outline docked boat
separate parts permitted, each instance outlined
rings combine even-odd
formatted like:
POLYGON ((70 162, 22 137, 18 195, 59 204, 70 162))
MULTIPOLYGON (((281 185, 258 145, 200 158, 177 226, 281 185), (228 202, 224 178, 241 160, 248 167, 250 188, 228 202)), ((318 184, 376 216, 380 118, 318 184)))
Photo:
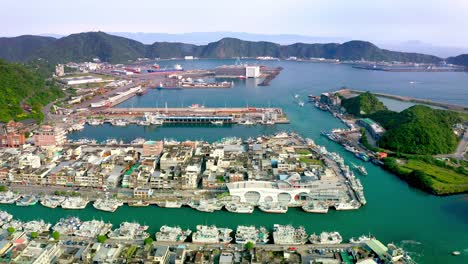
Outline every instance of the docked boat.
POLYGON ((276 224, 274 225, 274 229, 273 236, 274 244, 281 245, 301 245, 306 243, 308 238, 308 236, 306 232, 304 227, 300 227, 296 228, 290 225, 285 226, 283 225, 276 224))
POLYGON ((352 210, 359 209, 361 204, 359 202, 353 201, 349 201, 351 202, 340 202, 334 205, 335 209, 339 211, 342 210, 352 210))
POLYGON ((253 213, 255 207, 249 204, 239 203, 230 203, 225 205, 226 210, 230 212, 236 213, 240 213, 247 214, 253 213))
POLYGON ((302 208, 305 212, 314 213, 319 213, 324 214, 328 213, 329 208, 327 205, 320 203, 315 202, 311 202, 302 206, 302 208))
POLYGON ((62 208, 65 209, 85 209, 89 201, 88 200, 81 197, 67 197, 61 205, 62 208))
POLYGON ((57 196, 46 196, 40 199, 40 204, 46 207, 51 208, 56 208, 62 204, 65 200, 65 197, 57 196))
POLYGON ((344 146, 345 150, 349 152, 354 153, 358 152, 358 150, 357 150, 353 147, 347 144, 342 145, 344 146))
POLYGON ((376 238, 370 235, 368 236, 363 235, 361 236, 356 239, 354 237, 349 240, 350 243, 355 244, 360 244, 370 240, 374 239, 376 238))
POLYGON ((238 226, 236 230, 235 239, 236 243, 239 244, 245 244, 249 242, 256 244, 264 244, 268 243, 269 239, 269 233, 267 229, 263 227, 257 228, 254 226, 238 226))
POLYGON ((143 226, 137 223, 124 222, 120 224, 119 228, 116 229, 108 233, 108 237, 111 239, 132 240, 141 240, 146 238, 150 235, 146 232, 149 226, 143 226))
POLYGON ((148 126, 152 124, 148 121, 146 120, 145 120, 138 120, 137 123, 137 125, 142 126, 148 126))
POLYGON ((93 207, 98 210, 109 212, 115 212, 118 208, 119 207, 123 205, 123 202, 120 201, 116 199, 107 198, 103 199, 99 198, 101 199, 97 199, 93 204, 93 207))
POLYGON ((42 220, 37 221, 33 220, 35 221, 31 221, 24 223, 23 227, 23 231, 24 231, 28 234, 32 233, 33 232, 41 233, 45 232, 49 232, 51 225, 50 223, 47 223, 42 220))
POLYGON ((246 120, 242 121, 238 124, 245 125, 250 125, 248 126, 252 125, 255 125, 255 123, 250 120, 246 120))
POLYGON ((11 191, 7 191, 7 192, 0 193, 0 204, 12 204, 16 202, 21 196, 19 194, 15 194, 15 193, 11 191))
POLYGON ((123 120, 117 119, 116 120, 112 120, 111 123, 114 126, 121 126, 121 127, 129 125, 127 124, 129 123, 123 120))
POLYGON ((11 227, 18 231, 19 231, 23 230, 24 224, 23 222, 19 220, 14 219, 10 221, 11 222, 4 223, 2 227, 5 231, 6 230, 11 227))
POLYGON ((129 143, 132 145, 143 145, 146 141, 146 139, 142 138, 137 138, 133 140, 129 143))
POLYGON ((137 200, 139 201, 130 201, 128 202, 128 206, 135 207, 145 207, 150 205, 151 204, 147 201, 137 200))
POLYGON ((86 221, 82 222, 78 229, 74 233, 75 236, 90 238, 94 238, 100 235, 104 235, 111 231, 112 227, 112 223, 106 223, 103 221, 96 220, 92 220, 90 221, 86 221))
POLYGON ((90 119, 87 121, 88 125, 96 126, 101 125, 105 122, 104 121, 99 119, 90 119))
POLYGON ((157 204, 158 206, 164 208, 181 208, 183 204, 181 202, 177 201, 164 201, 166 202, 158 203, 157 204))
POLYGON ((69 217, 67 218, 63 218, 53 226, 52 230, 58 232, 63 235, 72 235, 78 230, 82 223, 80 219, 76 217, 69 217))
POLYGON ((219 120, 217 121, 212 121, 211 124, 216 125, 222 125, 225 123, 223 121, 219 120))
POLYGON ((273 213, 282 214, 287 213, 288 209, 289 208, 285 205, 282 205, 278 203, 264 203, 259 206, 259 208, 260 210, 267 213, 273 213))
POLYGON ((21 199, 16 201, 16 205, 19 206, 31 206, 37 204, 38 200, 34 195, 25 195, 24 197, 23 195, 21 199))
POLYGON ((361 152, 357 152, 356 154, 355 152, 355 156, 360 159, 366 162, 370 160, 369 156, 368 156, 365 154, 361 152))
POLYGON ((10 222, 13 218, 13 215, 12 215, 5 211, 0 211, 0 226, 1 226, 6 223, 10 222))
POLYGON ((172 227, 165 225, 163 225, 160 229, 160 231, 155 233, 156 241, 171 242, 184 242, 192 232, 190 229, 184 230, 182 228, 178 227, 172 227))
POLYGON ((231 238, 230 234, 232 231, 232 229, 224 228, 218 228, 215 226, 211 226, 197 225, 197 230, 192 236, 192 242, 195 243, 211 244, 214 243, 230 243, 232 240, 232 236, 231 238))
POLYGON ((339 244, 342 242, 342 238, 340 234, 337 232, 323 232, 319 235, 313 234, 309 237, 309 241, 313 244, 339 244))

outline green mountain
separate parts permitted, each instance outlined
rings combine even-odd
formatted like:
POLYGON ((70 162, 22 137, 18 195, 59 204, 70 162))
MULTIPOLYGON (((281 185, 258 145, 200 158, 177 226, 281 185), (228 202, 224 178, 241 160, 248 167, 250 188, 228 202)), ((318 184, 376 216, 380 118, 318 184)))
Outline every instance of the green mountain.
POLYGON ((59 39, 47 47, 41 49, 37 55, 37 57, 46 59, 51 62, 88 61, 89 61, 96 57, 112 63, 124 62, 145 56, 146 46, 139 42, 125 38, 111 35, 101 32, 89 32, 85 33, 73 34, 59 39))
POLYGON ((388 111, 383 111, 374 113, 368 116, 382 125, 387 130, 378 143, 380 147, 390 149, 402 153, 406 153, 426 155, 449 153, 454 151, 457 145, 458 141, 452 130, 452 126, 456 123, 461 122, 459 114, 445 110, 440 110, 421 105, 415 105, 399 113, 388 111))
POLYGON ((72 35, 57 39, 35 36, 25 36, 14 38, 5 38, 0 41, 0 57, 12 61, 25 61, 36 58, 43 58, 53 63, 73 61, 85 61, 97 57, 102 60, 115 63, 120 62, 126 62, 140 57, 163 58, 182 57, 188 55, 204 58, 224 58, 269 56, 281 58, 286 58, 293 56, 300 58, 320 57, 321 58, 347 60, 400 61, 405 61, 433 63, 443 60, 435 56, 412 53, 397 52, 381 49, 371 43, 363 41, 352 41, 341 44, 332 43, 328 44, 313 44, 297 43, 289 45, 281 45, 271 42, 261 41, 257 42, 240 40, 235 38, 226 38, 204 45, 197 45, 168 42, 156 42, 151 45, 145 45, 136 41, 100 32, 87 32, 72 35), (23 41, 23 46, 15 43, 26 38, 34 39, 30 41, 23 41))
POLYGON ((447 62, 451 64, 459 65, 464 66, 468 68, 468 54, 462 54, 460 55, 455 57, 451 57, 447 58, 447 62))
POLYGON ((53 83, 46 81, 42 76, 42 71, 43 67, 36 64, 26 67, 22 65, 14 63, 8 63, 0 59, 0 122, 7 122, 12 119, 18 120, 30 118, 42 119, 42 106, 55 99, 62 96, 62 91, 53 83), (33 110, 24 111, 23 107, 27 108, 26 105, 30 106, 33 110))
POLYGON ((387 110, 386 106, 380 101, 379 101, 377 97, 369 92, 366 92, 354 97, 342 100, 341 104, 346 110, 349 113, 356 116, 363 116, 375 113, 379 111, 383 111, 387 110))
POLYGON ((57 40, 51 37, 34 36, 30 35, 25 35, 17 37, 9 38, 0 38, 0 58, 9 61, 16 61, 23 62, 28 60, 32 58, 41 49, 49 46, 57 40))

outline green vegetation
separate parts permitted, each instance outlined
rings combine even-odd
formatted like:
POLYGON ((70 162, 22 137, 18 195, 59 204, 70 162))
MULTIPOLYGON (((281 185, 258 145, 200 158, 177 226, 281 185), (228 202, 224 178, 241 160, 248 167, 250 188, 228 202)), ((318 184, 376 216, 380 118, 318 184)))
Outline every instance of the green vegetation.
POLYGON ((443 195, 468 192, 468 174, 465 168, 461 167, 456 168, 441 161, 436 160, 431 157, 426 157, 418 159, 415 157, 405 160, 392 157, 384 159, 384 168, 396 174, 407 182, 412 186, 416 187, 437 195, 443 195))
POLYGON ((300 155, 309 155, 311 154, 310 150, 306 149, 296 149, 295 152, 300 155))
POLYGON ((131 245, 124 254, 124 255, 127 260, 132 258, 135 253, 137 249, 137 246, 133 245, 131 245))
POLYGON ((98 235, 97 237, 97 241, 100 243, 103 243, 108 239, 106 235, 98 235))
POLYGON ((16 229, 12 227, 8 227, 7 230, 7 231, 10 235, 14 233, 15 233, 16 229))
POLYGON ((38 232, 31 232, 31 238, 34 239, 38 237, 38 232))
POLYGON ((355 116, 363 116, 375 113, 375 112, 387 110, 386 106, 380 101, 379 101, 377 97, 369 92, 366 92, 354 97, 347 99, 342 100, 341 104, 347 111, 349 113, 355 116))
POLYGON ((62 96, 64 92, 52 81, 46 81, 44 78, 43 65, 35 62, 26 66, 6 62, 0 59, 0 121, 7 122, 10 120, 22 120, 32 118, 42 122, 43 116, 42 107, 48 103, 62 96))
POLYGON ((453 152, 458 144, 458 140, 452 129, 453 124, 461 122, 459 114, 450 111, 433 109, 429 107, 420 105, 415 105, 399 113, 381 112, 370 115, 371 118, 381 124, 387 131, 378 143, 380 147, 386 148, 397 152, 417 154, 423 155, 449 153, 453 152))
POLYGON ((221 199, 225 197, 227 197, 231 194, 228 192, 223 192, 225 193, 218 194, 216 198, 219 199, 221 199))
POLYGON ((96 57, 104 61, 115 63, 122 63, 142 57, 155 58, 155 57, 164 58, 181 57, 191 55, 203 58, 223 58, 269 56, 285 58, 292 56, 300 58, 320 57, 329 59, 352 60, 389 61, 420 62, 433 63, 442 61, 442 59, 435 56, 413 53, 395 52, 379 48, 370 42, 360 41, 351 41, 341 44, 332 43, 326 44, 313 44, 297 43, 290 45, 280 45, 276 43, 263 41, 256 42, 252 41, 246 41, 234 38, 226 38, 204 45, 197 45, 181 43, 157 42, 150 45, 145 45, 137 41, 100 32, 87 32, 85 33, 74 34, 58 39, 37 36, 28 38, 22 37, 0 39, 0 57, 12 61, 28 61, 35 58, 42 58, 53 63, 65 63, 71 61, 89 61, 96 57))
POLYGON ((225 179, 223 175, 218 175, 220 176, 216 176, 216 179, 218 183, 224 183, 225 181, 225 179))
POLYGON ((52 238, 55 240, 59 240, 60 238, 60 233, 58 231, 54 231, 52 234, 52 238))
POLYGON ((303 156, 299 157, 299 159, 300 162, 312 165, 321 165, 322 167, 323 163, 321 160, 313 159, 303 156))
POLYGON ((255 244, 252 242, 250 241, 245 244, 245 248, 246 250, 250 250, 254 248, 255 244))
POLYGON ((452 64, 459 65, 463 66, 468 67, 468 54, 461 54, 461 55, 453 57, 451 57, 447 58, 447 62, 452 64))
POLYGON ((6 192, 8 189, 5 185, 0 185, 0 192, 6 192))
POLYGON ((154 240, 150 237, 149 237, 145 239, 144 240, 144 244, 147 245, 151 245, 152 244, 154 240))

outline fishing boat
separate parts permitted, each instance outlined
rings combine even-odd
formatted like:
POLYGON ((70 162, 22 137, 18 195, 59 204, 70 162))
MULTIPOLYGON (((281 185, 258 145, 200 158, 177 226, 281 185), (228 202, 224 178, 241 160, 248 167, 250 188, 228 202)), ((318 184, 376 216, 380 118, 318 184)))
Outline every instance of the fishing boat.
POLYGON ((19 206, 30 206, 35 205, 38 201, 38 200, 35 196, 31 195, 26 195, 21 198, 21 199, 16 201, 16 205, 19 206))

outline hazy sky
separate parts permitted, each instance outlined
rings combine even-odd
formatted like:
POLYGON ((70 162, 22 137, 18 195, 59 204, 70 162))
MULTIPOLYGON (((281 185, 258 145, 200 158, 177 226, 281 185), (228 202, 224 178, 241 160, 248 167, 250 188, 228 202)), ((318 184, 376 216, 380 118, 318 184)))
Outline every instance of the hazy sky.
POLYGON ((339 37, 384 42, 401 42, 409 40, 418 40, 438 45, 461 46, 468 46, 468 0, 319 0, 176 0, 136 0, 77 0, 73 1, 61 0, 23 0, 18 1, 0 0, 0 36, 49 33, 66 34, 87 31, 98 30, 110 32, 147 32, 172 33, 225 31, 274 34, 297 34, 321 37, 339 37))

